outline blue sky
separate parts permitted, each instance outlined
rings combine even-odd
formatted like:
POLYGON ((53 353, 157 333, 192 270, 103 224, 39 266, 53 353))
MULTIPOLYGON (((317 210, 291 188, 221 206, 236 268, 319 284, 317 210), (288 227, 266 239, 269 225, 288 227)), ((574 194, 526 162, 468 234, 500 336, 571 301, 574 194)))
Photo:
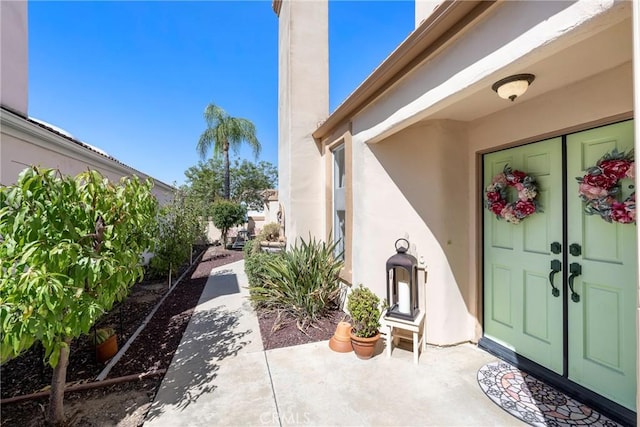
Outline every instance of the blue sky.
MULTIPOLYGON (((233 116, 247 118, 255 124, 262 147, 260 158, 277 165, 277 48, 278 20, 271 8, 271 1, 235 1, 167 2, 163 1, 117 2, 73 1, 69 2, 29 1, 29 115, 63 128, 79 139, 102 149, 119 160, 166 183, 184 183, 184 170, 200 161, 194 147, 205 125, 202 114, 206 105, 212 101, 233 116)), ((330 1, 329 10, 330 111, 334 110, 413 29, 413 1, 339 1, 330 1)), ((254 160, 249 150, 240 150, 239 157, 254 160)))

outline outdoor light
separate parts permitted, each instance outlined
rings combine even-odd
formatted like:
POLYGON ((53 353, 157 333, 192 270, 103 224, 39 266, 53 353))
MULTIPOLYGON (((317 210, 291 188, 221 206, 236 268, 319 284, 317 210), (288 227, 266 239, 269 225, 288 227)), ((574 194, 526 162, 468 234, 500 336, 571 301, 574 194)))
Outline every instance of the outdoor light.
POLYGON ((509 99, 513 102, 518 97, 525 93, 531 83, 534 81, 535 77, 533 74, 518 74, 501 79, 492 85, 492 89, 503 99, 509 99))
POLYGON ((397 253, 387 260, 386 264, 387 276, 387 299, 389 306, 387 312, 387 316, 413 321, 419 313, 418 300, 418 294, 417 261, 415 257, 406 253, 409 247, 409 242, 405 239, 397 239, 395 246, 397 253), (404 241, 404 246, 398 245, 404 241))

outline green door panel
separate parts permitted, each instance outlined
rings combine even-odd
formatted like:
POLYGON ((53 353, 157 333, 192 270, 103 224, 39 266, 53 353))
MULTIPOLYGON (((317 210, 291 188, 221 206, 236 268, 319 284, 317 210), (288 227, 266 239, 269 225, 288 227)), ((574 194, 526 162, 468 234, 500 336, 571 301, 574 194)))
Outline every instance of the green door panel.
MULTIPOLYGON (((485 336, 599 394, 632 410, 636 409, 636 343, 637 259, 636 224, 608 223, 598 216, 585 215, 578 191, 576 177, 580 177, 606 153, 614 150, 627 151, 633 148, 633 120, 566 136, 566 159, 562 158, 562 138, 557 138, 484 155, 484 188, 507 165, 536 177, 539 191, 538 200, 545 212, 534 214, 516 225, 499 220, 484 208, 484 320, 485 336), (552 296, 549 280, 550 264, 553 259, 561 261, 566 254, 568 262, 556 276, 555 282, 562 292, 559 297, 552 296), (580 301, 573 301, 569 290, 562 285, 569 275, 570 264, 580 265, 582 272, 573 282, 580 301), (568 372, 563 372, 563 344, 568 341, 568 372), (563 253, 551 254, 550 247, 551 242, 561 242, 563 253), (571 254, 569 248, 573 244, 580 246, 580 254, 571 254), (566 314, 562 311, 564 297, 568 304, 566 314), (566 337, 562 329, 565 317, 567 324, 566 337), (567 186, 563 200, 563 177, 567 186), (566 163, 566 176, 563 176, 563 163, 566 163), (568 229, 563 230, 563 219, 568 229)), ((632 179, 621 180, 622 200, 634 191, 632 179)))
MULTIPOLYGON (((532 214, 518 225, 496 219, 495 215, 484 208, 484 288, 485 314, 484 324, 486 336, 528 358, 560 374, 563 367, 562 359, 563 327, 562 296, 554 298, 548 278, 552 259, 561 259, 561 255, 553 255, 550 251, 551 242, 562 241, 562 146, 560 137, 550 140, 484 155, 484 189, 488 186, 494 176, 502 171, 506 164, 536 178, 538 193, 537 199, 545 212, 532 214)), ((560 285, 562 280, 560 272, 555 279, 560 285)), ((514 189, 509 199, 513 201, 516 197, 514 189)))
MULTIPOLYGON (((583 177, 586 168, 595 165, 598 159, 615 148, 619 151, 627 151, 633 148, 633 120, 567 136, 568 210, 568 243, 581 245, 582 253, 578 256, 569 255, 569 263, 579 263, 583 274, 575 279, 575 290, 580 296, 580 302, 568 301, 569 379, 633 410, 636 406, 636 303, 637 299, 636 278, 637 259, 636 228, 634 224, 608 223, 598 216, 584 215, 582 203, 578 196, 578 184, 574 177, 583 177)), ((623 179, 622 184, 622 197, 626 198, 633 191, 633 180, 623 179)))

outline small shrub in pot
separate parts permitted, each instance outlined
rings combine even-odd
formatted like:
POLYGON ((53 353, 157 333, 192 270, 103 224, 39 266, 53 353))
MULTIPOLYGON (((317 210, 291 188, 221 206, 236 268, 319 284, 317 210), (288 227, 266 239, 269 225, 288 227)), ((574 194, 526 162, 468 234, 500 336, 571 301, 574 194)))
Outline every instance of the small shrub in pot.
POLYGON ((349 296, 347 304, 347 308, 352 319, 353 328, 352 333, 358 337, 365 338, 369 338, 375 336, 379 331, 380 324, 379 321, 381 314, 379 297, 369 289, 361 284, 353 290, 349 296))

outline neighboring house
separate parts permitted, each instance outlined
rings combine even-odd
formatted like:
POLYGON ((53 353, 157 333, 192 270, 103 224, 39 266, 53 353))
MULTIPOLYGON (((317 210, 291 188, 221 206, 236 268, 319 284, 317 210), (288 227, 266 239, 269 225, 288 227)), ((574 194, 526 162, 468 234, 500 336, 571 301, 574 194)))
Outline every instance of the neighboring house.
POLYGON ((260 211, 248 211, 248 230, 250 235, 257 235, 261 231, 265 224, 274 223, 279 223, 279 217, 280 207, 278 197, 278 191, 273 189, 271 189, 262 191, 263 202, 264 201, 263 209, 260 211))
MULTIPOLYGON (((394 253, 394 241, 405 236, 411 243, 413 253, 426 262, 427 341, 441 346, 471 341, 535 372, 581 399, 631 422, 636 420, 638 326, 637 234, 635 224, 608 223, 597 216, 584 215, 576 178, 607 152, 634 149, 633 20, 639 29, 632 2, 604 0, 546 2, 536 1, 416 1, 416 28, 332 114, 328 115, 328 1, 305 2, 277 0, 272 4, 279 17, 279 197, 286 213, 287 242, 308 234, 343 239, 345 252, 344 282, 365 285, 386 297, 385 261, 394 253), (538 201, 544 210, 515 225, 499 219, 484 207, 486 188, 506 164, 537 179, 538 201), (523 73, 536 75, 528 90, 513 102, 498 97, 492 86, 502 78, 523 73), (555 297, 549 278, 553 260, 559 260, 561 271, 554 276, 560 294, 555 297), (578 276, 571 264, 580 265, 583 274, 578 276), (581 298, 576 302, 568 283, 581 298)), ((634 190, 629 180, 622 191, 625 198, 634 190)))
MULTIPOLYGON (((136 175, 144 180, 149 176, 119 161, 100 149, 74 138, 71 134, 46 122, 29 117, 27 105, 28 93, 28 36, 27 1, 12 1, 0 3, 1 36, 0 79, 0 185, 10 185, 16 182, 19 172, 32 165, 59 169, 62 173, 75 175, 90 168, 99 171, 111 180, 117 181, 122 177, 136 175)), ((153 192, 161 204, 167 203, 173 196, 173 187, 155 179, 153 192)))

